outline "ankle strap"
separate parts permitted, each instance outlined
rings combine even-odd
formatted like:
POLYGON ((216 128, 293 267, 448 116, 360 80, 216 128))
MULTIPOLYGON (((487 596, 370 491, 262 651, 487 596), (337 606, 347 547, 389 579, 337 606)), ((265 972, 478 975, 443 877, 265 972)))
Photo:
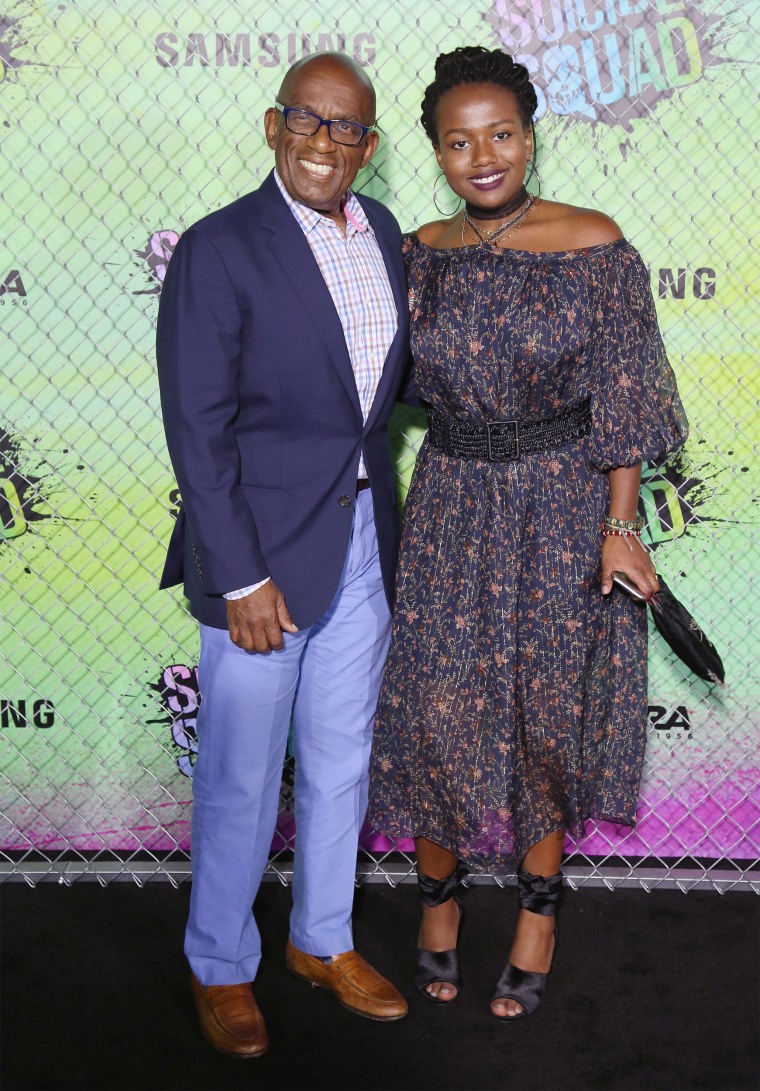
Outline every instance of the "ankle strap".
POLYGON ((540 915, 554 916, 555 908, 562 886, 562 873, 549 877, 534 875, 521 866, 518 872, 518 899, 520 907, 540 915))
POLYGON ((450 899, 462 880, 468 873, 466 867, 460 864, 450 875, 441 879, 434 879, 426 875, 417 866, 417 876, 421 899, 428 907, 437 907, 450 899))

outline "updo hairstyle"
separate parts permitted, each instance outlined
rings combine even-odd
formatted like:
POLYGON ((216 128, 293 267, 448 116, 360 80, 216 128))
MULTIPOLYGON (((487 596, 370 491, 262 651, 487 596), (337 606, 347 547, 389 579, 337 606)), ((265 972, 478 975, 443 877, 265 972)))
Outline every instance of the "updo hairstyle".
MULTIPOLYGON (((462 84, 495 84, 515 94, 521 119, 525 127, 533 128, 533 118, 538 105, 537 97, 526 67, 513 61, 512 57, 498 49, 489 50, 481 46, 464 46, 439 55, 435 64, 435 79, 425 90, 421 108, 421 120, 424 130, 434 147, 438 148, 437 121, 437 109, 441 98, 448 91, 462 84)), ((533 156, 535 156, 535 131, 534 133, 533 156)))

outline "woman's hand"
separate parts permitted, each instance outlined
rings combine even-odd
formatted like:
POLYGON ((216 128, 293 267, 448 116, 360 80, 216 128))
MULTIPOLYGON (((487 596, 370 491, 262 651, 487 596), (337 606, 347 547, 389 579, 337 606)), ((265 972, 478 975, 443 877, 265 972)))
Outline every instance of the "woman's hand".
POLYGON ((602 548, 601 590, 603 595, 609 594, 613 588, 612 573, 616 571, 625 573, 637 587, 647 601, 660 589, 651 555, 645 550, 638 537, 609 536, 605 538, 602 548))

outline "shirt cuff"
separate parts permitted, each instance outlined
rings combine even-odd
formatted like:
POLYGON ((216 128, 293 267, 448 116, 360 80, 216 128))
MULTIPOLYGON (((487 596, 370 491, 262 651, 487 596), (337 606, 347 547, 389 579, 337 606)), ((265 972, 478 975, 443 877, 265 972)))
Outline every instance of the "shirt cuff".
POLYGON ((268 577, 263 580, 243 588, 223 594, 223 598, 226 600, 235 600, 243 598, 257 590, 269 581, 271 577, 268 577))

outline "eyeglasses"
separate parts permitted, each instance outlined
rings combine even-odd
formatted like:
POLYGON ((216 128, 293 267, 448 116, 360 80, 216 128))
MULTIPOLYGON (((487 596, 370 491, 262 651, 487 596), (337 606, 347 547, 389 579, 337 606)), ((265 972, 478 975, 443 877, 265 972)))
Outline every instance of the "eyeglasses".
POLYGON ((288 130, 298 135, 308 136, 316 134, 322 126, 326 126, 331 140, 336 143, 349 146, 358 146, 366 135, 375 129, 375 125, 366 126, 356 122, 340 119, 326 119, 305 110, 298 108, 284 106, 275 101, 275 108, 283 114, 285 124, 288 130))

